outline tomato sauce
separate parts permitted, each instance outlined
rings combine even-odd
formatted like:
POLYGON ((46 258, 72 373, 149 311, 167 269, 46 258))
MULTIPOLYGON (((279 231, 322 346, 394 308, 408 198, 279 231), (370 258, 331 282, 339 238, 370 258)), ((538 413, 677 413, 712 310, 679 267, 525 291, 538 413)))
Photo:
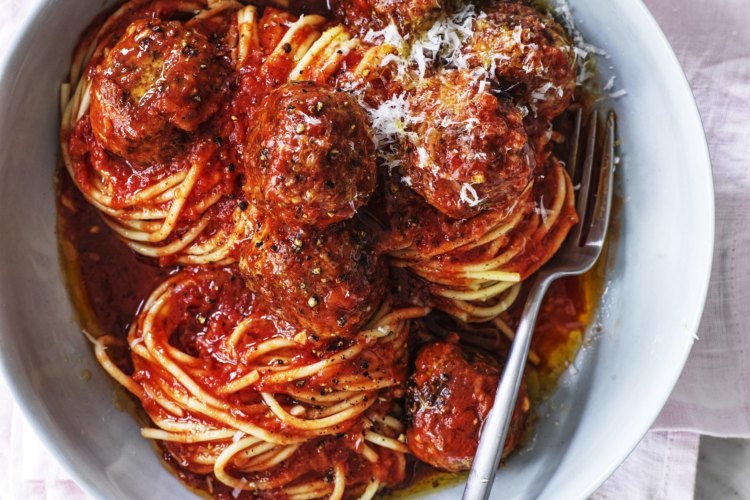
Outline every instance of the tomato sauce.
POLYGON ((57 177, 57 193, 58 209, 57 232, 62 261, 75 306, 80 316, 82 326, 95 336, 106 334, 124 338, 143 301, 169 274, 175 271, 175 267, 160 267, 133 252, 118 239, 104 222, 94 207, 87 203, 64 170, 59 170, 57 177))

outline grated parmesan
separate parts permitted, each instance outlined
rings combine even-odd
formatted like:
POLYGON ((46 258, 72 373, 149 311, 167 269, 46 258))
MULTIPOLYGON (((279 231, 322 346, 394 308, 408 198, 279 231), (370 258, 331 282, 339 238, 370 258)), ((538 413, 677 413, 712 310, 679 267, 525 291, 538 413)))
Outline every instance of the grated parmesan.
MULTIPOLYGON (((588 71, 585 66, 587 58, 592 54, 602 56, 607 59, 611 57, 605 50, 585 41, 580 31, 577 27, 571 10, 567 0, 555 0, 555 10, 567 31, 573 39, 574 45, 574 50, 578 67, 578 76, 576 82, 579 85, 588 81, 594 74, 588 71)), ((611 92, 615 87, 616 77, 612 76, 603 87, 603 91, 608 94, 610 98, 616 99, 627 95, 627 91, 622 89, 611 92)))
POLYGON ((534 209, 535 213, 541 216, 542 221, 543 225, 547 226, 547 221, 550 211, 545 208, 544 203, 544 196, 542 195, 537 205, 534 209))
POLYGON ((379 42, 393 46, 397 49, 398 54, 391 54, 383 58, 381 66, 395 64, 396 74, 397 79, 404 80, 409 78, 409 69, 414 67, 420 80, 424 78, 428 68, 438 63, 450 68, 464 69, 470 66, 466 55, 462 50, 465 41, 473 34, 472 26, 475 19, 485 17, 484 12, 477 15, 474 5, 467 4, 451 15, 444 14, 433 23, 429 29, 416 40, 411 41, 401 35, 397 27, 392 23, 380 30, 370 30, 363 36, 363 41, 369 43, 379 42))
POLYGON ((606 92, 607 92, 613 89, 615 84, 616 76, 612 76, 607 82, 604 86, 602 90, 606 92))
POLYGON ((386 165, 392 168, 400 165, 400 160, 394 155, 386 154, 402 139, 416 139, 413 132, 408 131, 409 127, 424 121, 425 115, 416 115, 411 112, 411 105, 405 92, 382 102, 379 106, 374 108, 361 103, 369 115, 373 132, 373 138, 376 148, 386 155, 386 165))
POLYGON ((460 193, 460 200, 465 203, 469 205, 470 207, 474 207, 479 204, 481 200, 480 200, 476 191, 474 187, 467 183, 463 183, 460 193))
POLYGON ((232 494, 233 498, 237 499, 244 488, 244 487, 248 482, 246 478, 242 477, 239 482, 239 485, 233 489, 232 494))
POLYGON ((468 3, 451 15, 444 15, 438 19, 422 37, 414 42, 411 47, 410 56, 417 66, 420 78, 424 78, 425 73, 428 65, 432 65, 438 62, 449 68, 464 69, 469 67, 467 56, 462 50, 465 42, 473 35, 473 23, 477 18, 484 17, 484 12, 477 15, 474 5, 468 3))
POLYGON ((401 49, 406 42, 405 37, 402 37, 397 27, 392 22, 384 28, 380 30, 370 30, 364 35, 363 40, 368 43, 379 41, 383 44, 388 44, 401 49))

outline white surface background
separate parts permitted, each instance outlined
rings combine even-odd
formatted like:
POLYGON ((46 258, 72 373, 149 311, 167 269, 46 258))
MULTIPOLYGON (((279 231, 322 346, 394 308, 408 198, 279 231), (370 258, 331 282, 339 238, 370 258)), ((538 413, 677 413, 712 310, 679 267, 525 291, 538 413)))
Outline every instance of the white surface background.
MULTIPOLYGON (((628 460, 594 497, 604 499, 683 499, 693 497, 700 433, 716 436, 750 438, 750 389, 749 372, 750 336, 745 331, 750 315, 747 293, 750 285, 750 112, 750 0, 645 0, 670 40, 690 80, 706 127, 714 168, 717 213, 714 270, 705 313, 697 341, 683 376, 654 428, 628 460)), ((0 380, 0 497, 10 499, 72 499, 86 498, 46 452, 15 407, 4 385, 0 380)), ((703 438, 696 490, 698 498, 749 498, 750 449, 744 441, 703 438)), ((0 0, 0 47, 5 47, 31 6, 22 0, 0 0)))

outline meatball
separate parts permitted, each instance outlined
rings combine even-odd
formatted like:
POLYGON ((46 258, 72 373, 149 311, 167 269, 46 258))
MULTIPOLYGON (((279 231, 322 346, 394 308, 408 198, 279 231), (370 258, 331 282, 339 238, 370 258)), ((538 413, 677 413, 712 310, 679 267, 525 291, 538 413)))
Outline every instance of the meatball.
POLYGON ((186 132, 193 132, 219 108, 220 91, 229 70, 205 36, 178 23, 152 19, 134 21, 97 68, 92 82, 90 115, 93 132, 107 150, 137 165, 165 162, 180 150, 186 132))
POLYGON ((477 16, 473 23, 473 33, 463 49, 471 65, 495 69, 495 74, 502 87, 543 118, 551 119, 563 112, 572 100, 576 77, 576 58, 573 44, 563 28, 550 16, 542 13, 532 7, 518 3, 499 3, 484 12, 485 16, 477 16))
POLYGON ((380 30, 391 24, 395 25, 403 36, 428 28, 441 12, 456 3, 450 0, 331 0, 330 4, 334 14, 339 20, 356 32, 363 36, 368 30, 380 30))
POLYGON ((497 99, 483 82, 467 71, 449 70, 427 79, 417 90, 411 99, 411 114, 419 117, 411 134, 410 145, 405 150, 403 166, 404 182, 424 197, 428 203, 446 215, 455 219, 469 218, 488 208, 514 203, 532 178, 533 160, 521 115, 512 105, 497 99))
POLYGON ((353 216, 357 209, 366 203, 376 186, 375 150, 371 131, 364 111, 350 95, 308 82, 286 84, 274 91, 265 98, 249 132, 245 160, 248 181, 245 188, 251 198, 261 201, 274 215, 291 224, 322 228, 353 216))
POLYGON ((382 301, 386 288, 387 270, 383 259, 373 251, 369 234, 357 219, 339 223, 322 230, 293 228, 275 218, 259 215, 255 233, 240 250, 240 269, 248 287, 265 298, 280 315, 297 326, 306 329, 321 337, 354 335, 372 316, 382 301))
MULTIPOLYGON (((407 407, 409 426, 406 433, 408 446, 417 458, 435 467, 453 472, 464 471, 470 469, 478 444, 480 430, 492 406, 501 371, 500 366, 494 358, 475 350, 462 349, 458 344, 447 342, 433 342, 424 345, 417 355, 414 373, 407 392, 407 407)), ((529 403, 523 385, 512 418, 511 426, 504 449, 506 455, 518 445, 522 435, 529 403)))

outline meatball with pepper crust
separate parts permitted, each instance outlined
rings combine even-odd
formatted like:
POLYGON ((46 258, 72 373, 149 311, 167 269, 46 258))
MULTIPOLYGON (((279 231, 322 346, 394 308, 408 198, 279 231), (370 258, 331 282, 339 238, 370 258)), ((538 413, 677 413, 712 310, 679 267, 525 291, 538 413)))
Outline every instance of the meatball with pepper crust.
POLYGON ((383 259, 373 251, 368 233, 358 220, 354 219, 333 225, 323 230, 291 227, 276 218, 258 215, 256 231, 240 250, 240 269, 248 287, 265 298, 277 312, 297 326, 306 329, 322 338, 333 336, 350 336, 355 334, 375 313, 383 298, 386 288, 387 270, 383 259))
MULTIPOLYGON (((462 349, 457 343, 443 342, 433 342, 424 345, 416 357, 415 370, 407 394, 407 408, 409 423, 406 436, 409 447, 417 458, 435 467, 453 472, 458 472, 470 469, 478 444, 480 430, 492 407, 501 369, 495 359, 476 350, 462 349)), ((503 453, 506 455, 518 445, 522 435, 529 403, 525 391, 526 386, 522 386, 503 453)))
POLYGON ((576 79, 576 56, 572 42, 562 27, 550 16, 542 13, 530 6, 512 2, 506 3, 502 2, 483 10, 485 15, 476 17, 473 22, 472 34, 463 49, 471 66, 482 66, 486 69, 494 68, 499 85, 542 118, 551 119, 563 112, 568 106, 572 98, 576 79))
POLYGON ((376 186, 376 172, 374 142, 364 110, 350 95, 309 82, 284 84, 265 98, 249 133, 245 158, 248 181, 245 188, 251 198, 261 201, 269 212, 291 224, 321 228, 353 216, 357 209, 366 203, 376 186))
POLYGON ((131 162, 135 166, 165 162, 181 149, 186 132, 193 132, 218 109, 221 97, 220 89, 229 71, 215 48, 205 36, 179 23, 150 19, 134 21, 97 68, 92 82, 90 115, 93 132, 107 150, 131 162))
POLYGON ((496 98, 485 83, 473 77, 471 72, 463 70, 447 70, 427 79, 416 91, 410 102, 411 114, 420 118, 412 130, 409 147, 405 148, 405 160, 402 168, 405 182, 445 215, 457 219, 469 218, 487 208, 514 202, 532 179, 533 161, 521 114, 511 105, 496 98))

